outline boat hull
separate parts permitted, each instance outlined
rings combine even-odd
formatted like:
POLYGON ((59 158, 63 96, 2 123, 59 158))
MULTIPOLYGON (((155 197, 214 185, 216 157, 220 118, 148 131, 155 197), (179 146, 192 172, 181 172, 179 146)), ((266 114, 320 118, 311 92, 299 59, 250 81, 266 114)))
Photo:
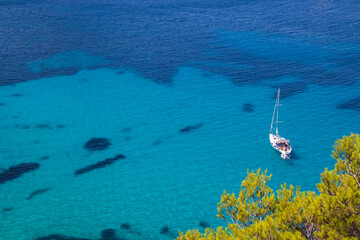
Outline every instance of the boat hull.
POLYGON ((284 159, 290 159, 290 154, 292 150, 291 145, 290 147, 289 141, 284 138, 277 135, 274 135, 270 133, 269 135, 269 139, 272 147, 282 155, 280 156, 284 159))

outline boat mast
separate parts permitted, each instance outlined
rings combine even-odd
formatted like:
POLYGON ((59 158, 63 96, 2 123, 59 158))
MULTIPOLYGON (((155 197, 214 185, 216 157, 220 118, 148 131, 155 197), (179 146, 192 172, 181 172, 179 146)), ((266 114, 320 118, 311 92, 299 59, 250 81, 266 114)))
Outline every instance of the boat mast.
MULTIPOLYGON (((274 110, 272 118, 271 125, 269 133, 270 134, 272 133, 274 120, 275 114, 277 111, 278 103, 278 99, 279 93, 278 91, 278 95, 275 102, 274 110)), ((277 133, 277 125, 278 115, 277 113, 276 126, 276 135, 277 133)))
POLYGON ((269 134, 270 133, 271 133, 273 129, 273 126, 275 114, 276 112, 276 122, 275 120, 276 125, 275 132, 277 136, 278 134, 278 121, 279 123, 278 118, 279 110, 280 102, 279 104, 280 92, 280 88, 279 88, 275 104, 272 120, 270 130, 269 134))
POLYGON ((276 124, 276 137, 278 134, 278 124, 279 120, 278 122, 279 109, 280 103, 279 104, 280 94, 280 89, 279 87, 278 91, 276 103, 277 105, 277 109, 276 107, 277 111, 276 124))

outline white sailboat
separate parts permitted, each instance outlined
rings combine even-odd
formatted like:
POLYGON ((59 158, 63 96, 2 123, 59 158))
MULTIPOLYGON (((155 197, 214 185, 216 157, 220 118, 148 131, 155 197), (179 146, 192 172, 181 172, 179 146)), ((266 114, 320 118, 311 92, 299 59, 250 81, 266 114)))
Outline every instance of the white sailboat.
POLYGON ((269 139, 272 147, 282 155, 280 156, 284 159, 290 159, 290 154, 292 150, 292 148, 290 144, 290 141, 280 136, 278 132, 278 125, 279 121, 278 119, 279 115, 280 97, 280 88, 279 88, 275 104, 274 111, 272 119, 271 126, 269 134, 269 139), (275 116, 276 114, 276 118, 274 123, 274 121, 275 116), (275 123, 275 128, 274 128, 273 124, 275 123))

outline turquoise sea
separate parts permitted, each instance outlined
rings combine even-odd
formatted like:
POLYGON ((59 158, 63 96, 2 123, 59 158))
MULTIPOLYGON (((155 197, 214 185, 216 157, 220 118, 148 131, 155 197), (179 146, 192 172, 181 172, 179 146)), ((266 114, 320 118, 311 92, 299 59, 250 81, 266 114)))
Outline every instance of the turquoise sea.
POLYGON ((0 34, 0 169, 0 240, 13 240, 60 239, 59 235, 84 239, 174 239, 179 231, 207 226, 216 227, 225 223, 216 218, 218 202, 223 191, 238 192, 247 170, 266 169, 272 174, 270 186, 276 189, 284 182, 301 186, 302 190, 315 191, 324 168, 333 168, 335 160, 331 158, 332 145, 341 136, 360 132, 360 19, 359 15, 360 3, 353 1, 338 3, 334 1, 227 1, 132 1, 128 2, 91 0, 74 3, 69 1, 0 1, 0 24, 5 28, 0 34), (268 137, 277 88, 281 88, 280 134, 291 140, 294 152, 292 160, 283 160, 270 146, 268 137), (22 163, 37 163, 39 167, 5 182, 6 171, 22 163), (90 151, 83 146, 92 138, 106 138, 111 144, 107 148, 90 151), (127 157, 76 176, 75 171, 114 157, 119 154, 127 157), (115 229, 116 238, 100 238, 103 229, 115 229))

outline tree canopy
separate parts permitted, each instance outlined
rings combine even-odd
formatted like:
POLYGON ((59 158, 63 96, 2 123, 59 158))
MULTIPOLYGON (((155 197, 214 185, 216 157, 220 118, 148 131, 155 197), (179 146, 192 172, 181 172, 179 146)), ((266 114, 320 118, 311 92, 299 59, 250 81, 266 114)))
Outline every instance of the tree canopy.
POLYGON ((345 239, 358 240, 360 236, 360 138, 358 134, 352 134, 336 141, 334 147, 333 156, 337 161, 333 170, 326 169, 321 175, 321 182, 317 184, 318 194, 312 191, 300 191, 300 187, 288 186, 285 182, 276 192, 267 185, 272 176, 267 174, 267 170, 263 171, 259 169, 255 172, 247 172, 247 176, 241 184, 241 188, 238 195, 224 191, 218 204, 218 213, 217 217, 227 222, 226 228, 221 226, 216 229, 206 228, 203 234, 198 229, 188 230, 185 234, 181 232, 177 240, 224 240, 247 239, 322 239, 345 239))

